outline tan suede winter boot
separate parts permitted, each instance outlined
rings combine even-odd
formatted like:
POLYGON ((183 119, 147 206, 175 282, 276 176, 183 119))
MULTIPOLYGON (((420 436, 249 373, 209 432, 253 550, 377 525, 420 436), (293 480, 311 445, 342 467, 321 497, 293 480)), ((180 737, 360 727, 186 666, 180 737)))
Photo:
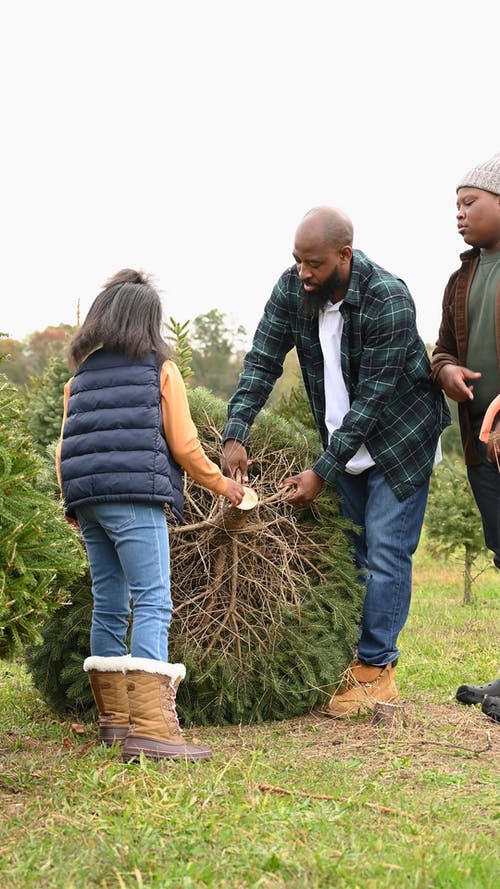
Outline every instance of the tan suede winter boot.
POLYGON ((122 757, 126 761, 138 758, 141 752, 147 757, 154 759, 170 758, 175 760, 184 759, 192 761, 211 758, 211 749, 206 745, 199 745, 185 742, 177 718, 175 699, 177 687, 186 674, 184 664, 174 664, 142 658, 132 658, 127 669, 127 689, 132 727, 122 747, 122 757))
POLYGON ((394 667, 391 663, 384 666, 368 665, 358 661, 348 668, 343 675, 343 680, 338 690, 334 692, 327 706, 322 712, 331 717, 343 718, 373 711, 376 702, 395 702, 398 698, 398 691, 394 679, 394 667))
POLYGON ((88 674, 94 698, 99 714, 98 740, 110 747, 114 742, 124 740, 129 730, 129 709, 125 673, 131 657, 127 656, 107 657, 92 656, 85 659, 83 668, 88 674))

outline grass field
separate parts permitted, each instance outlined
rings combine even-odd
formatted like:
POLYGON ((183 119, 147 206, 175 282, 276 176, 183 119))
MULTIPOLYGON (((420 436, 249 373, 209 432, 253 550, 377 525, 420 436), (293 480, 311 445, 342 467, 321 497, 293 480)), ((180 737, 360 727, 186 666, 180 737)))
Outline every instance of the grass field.
POLYGON ((0 663, 0 883, 3 889, 106 887, 219 887, 358 887, 362 889, 401 887, 493 889, 500 884, 500 727, 476 709, 461 706, 453 700, 457 685, 464 681, 482 682, 497 676, 500 638, 499 577, 488 567, 476 583, 474 604, 463 607, 460 567, 431 560, 422 544, 416 556, 412 612, 400 640, 403 653, 396 676, 407 713, 407 724, 390 729, 373 725, 368 718, 337 722, 315 713, 290 722, 203 730, 202 739, 213 745, 214 759, 204 763, 122 764, 118 750, 96 746, 94 725, 79 734, 69 722, 53 718, 31 685, 21 663, 0 663))

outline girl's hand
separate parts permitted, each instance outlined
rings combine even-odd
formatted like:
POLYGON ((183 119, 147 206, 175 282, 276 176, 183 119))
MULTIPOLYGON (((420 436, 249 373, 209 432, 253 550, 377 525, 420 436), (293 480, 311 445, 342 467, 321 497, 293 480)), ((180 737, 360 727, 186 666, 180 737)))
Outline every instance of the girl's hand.
POLYGON ((64 517, 67 523, 71 525, 74 528, 78 530, 79 528, 79 524, 77 520, 77 519, 65 515, 64 517))
POLYGON ((227 487, 224 496, 231 502, 232 506, 238 506, 242 502, 244 495, 244 490, 242 485, 232 479, 228 478, 227 481, 227 487))

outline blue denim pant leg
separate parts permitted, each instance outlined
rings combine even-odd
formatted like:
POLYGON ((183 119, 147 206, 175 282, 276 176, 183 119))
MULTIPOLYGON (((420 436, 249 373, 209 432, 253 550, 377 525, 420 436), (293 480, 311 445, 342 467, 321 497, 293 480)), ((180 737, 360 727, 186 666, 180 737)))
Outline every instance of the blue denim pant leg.
POLYGON ((168 634, 172 611, 170 588, 169 541, 165 514, 162 505, 118 502, 87 505, 78 508, 77 515, 86 549, 92 578, 93 607, 90 646, 92 655, 109 657, 127 653, 126 639, 130 615, 130 600, 134 603, 130 650, 133 656, 168 661, 168 634))
POLYGON ((374 467, 357 476, 343 473, 335 480, 335 488, 341 499, 341 513, 361 528, 361 533, 353 535, 356 562, 365 572, 366 592, 358 645, 358 659, 372 665, 383 665, 396 660, 400 653, 397 644, 398 636, 406 621, 410 606, 412 582, 412 558, 420 537, 428 494, 429 481, 403 501, 399 501, 380 471, 374 467))
POLYGON ((477 466, 469 466, 467 472, 472 491, 481 516, 486 547, 493 552, 493 558, 495 566, 500 569, 500 473, 496 463, 488 461, 486 455, 486 445, 477 438, 476 445, 480 461, 477 466))

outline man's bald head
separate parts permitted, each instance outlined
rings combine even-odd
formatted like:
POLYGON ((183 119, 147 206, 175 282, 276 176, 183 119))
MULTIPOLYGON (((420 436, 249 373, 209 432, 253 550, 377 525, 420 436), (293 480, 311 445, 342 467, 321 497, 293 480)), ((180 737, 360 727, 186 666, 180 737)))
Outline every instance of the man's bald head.
POLYGON ((298 238, 324 243, 327 246, 334 246, 339 247, 352 246, 353 238, 353 226, 349 217, 341 210, 335 207, 323 206, 312 209, 306 213, 298 227, 296 234, 298 238))
POLYGON ((327 302, 335 303, 343 299, 347 289, 351 272, 353 228, 349 217, 342 211, 332 207, 319 207, 309 211, 303 218, 296 232, 293 254, 302 286, 302 306, 305 313, 312 317, 317 317, 318 313, 327 302))

